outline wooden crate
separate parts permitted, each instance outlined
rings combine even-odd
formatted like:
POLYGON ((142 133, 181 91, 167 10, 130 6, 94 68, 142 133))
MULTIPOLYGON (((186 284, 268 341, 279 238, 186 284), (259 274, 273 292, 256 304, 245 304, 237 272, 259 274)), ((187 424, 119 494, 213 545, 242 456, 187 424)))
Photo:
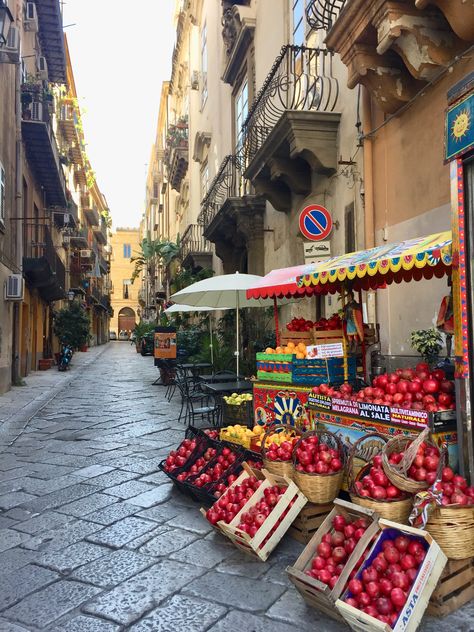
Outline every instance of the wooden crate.
POLYGON ((330 617, 343 622, 343 617, 335 607, 335 603, 342 593, 351 572, 360 558, 364 553, 374 535, 379 531, 377 516, 373 511, 346 501, 336 499, 332 505, 332 510, 325 518, 317 531, 293 566, 286 568, 289 578, 309 605, 323 612, 330 617), (345 567, 333 589, 305 573, 311 566, 312 561, 316 554, 317 547, 326 533, 333 532, 332 522, 335 516, 341 514, 348 518, 358 519, 362 517, 370 519, 371 523, 366 531, 347 560, 345 567))
POLYGON ((280 333, 280 346, 282 347, 287 345, 291 341, 295 343, 302 342, 308 345, 313 344, 313 331, 298 332, 294 332, 283 329, 280 333))
POLYGON ((295 539, 304 544, 307 544, 311 539, 328 514, 333 508, 333 503, 326 505, 317 505, 313 503, 307 503, 289 529, 288 534, 295 539))
POLYGON ((351 629, 357 632, 415 632, 420 624, 432 594, 442 574, 447 562, 447 558, 441 549, 428 532, 417 529, 382 519, 378 521, 381 532, 357 574, 358 578, 365 568, 370 565, 381 549, 381 543, 386 537, 384 531, 388 529, 395 529, 401 533, 408 535, 415 535, 426 540, 429 546, 425 558, 407 598, 407 602, 401 612, 394 627, 383 623, 376 619, 344 602, 348 590, 336 602, 336 607, 351 629))
POLYGON ((324 344, 330 344, 335 343, 342 342, 344 337, 344 333, 342 329, 336 330, 326 330, 314 331, 312 335, 313 344, 317 345, 324 344))
POLYGON ((449 560, 445 568, 438 584, 432 595, 428 606, 427 613, 432 616, 439 617, 445 616, 458 609, 473 599, 474 599, 474 557, 461 560, 449 560))
MULTIPOLYGON (((221 498, 226 495, 229 490, 234 487, 241 484, 245 479, 251 476, 255 476, 259 480, 263 480, 265 477, 261 470, 255 469, 251 467, 245 462, 242 465, 243 470, 238 477, 227 489, 222 495, 221 498)), ((225 533, 224 532, 222 527, 227 523, 220 521, 215 525, 212 525, 215 530, 221 533, 225 533)), ((206 510, 201 507, 200 511, 203 517, 207 520, 206 515, 206 510)), ((215 502, 217 503, 220 499, 215 502)))
POLYGON ((274 475, 262 469, 265 479, 263 483, 234 518, 230 524, 224 524, 220 525, 223 533, 232 541, 235 546, 247 554, 264 562, 277 545, 303 507, 307 503, 307 499, 293 482, 287 478, 274 475), (287 488, 261 527, 253 538, 238 528, 242 514, 246 512, 263 498, 265 489, 275 485, 283 486, 287 488), (286 510, 287 514, 281 519, 286 510), (271 537, 266 539, 272 531, 271 537), (290 508, 290 502, 294 503, 290 508), (273 530, 278 522, 278 526, 273 530))

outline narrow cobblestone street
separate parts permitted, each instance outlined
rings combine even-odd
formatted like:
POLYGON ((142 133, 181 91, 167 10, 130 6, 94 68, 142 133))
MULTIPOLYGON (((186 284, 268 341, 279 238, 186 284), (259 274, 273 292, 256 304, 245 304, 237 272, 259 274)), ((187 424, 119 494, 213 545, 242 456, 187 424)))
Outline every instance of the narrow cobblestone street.
MULTIPOLYGON (((166 402, 163 387, 150 385, 157 376, 151 357, 141 358, 129 344, 115 341, 88 362, 75 363, 62 387, 27 424, 20 414, 3 424, 0 432, 0 632, 50 632, 207 632, 284 632, 318 630, 322 632, 337 632, 348 629, 307 608, 286 577, 285 567, 294 561, 303 547, 287 536, 266 564, 251 561, 214 532, 200 515, 198 506, 174 490, 156 465, 182 439, 183 427, 177 423, 178 402, 166 402)), ((440 622, 430 618, 419 628, 423 632, 467 632, 474 629, 474 607, 470 605, 440 622)))

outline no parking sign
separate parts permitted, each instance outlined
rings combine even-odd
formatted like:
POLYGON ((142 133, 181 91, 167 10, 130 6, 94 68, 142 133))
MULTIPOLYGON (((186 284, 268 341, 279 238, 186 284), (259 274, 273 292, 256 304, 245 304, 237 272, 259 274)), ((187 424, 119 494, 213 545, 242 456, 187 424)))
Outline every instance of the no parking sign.
POLYGON ((320 205, 313 204, 306 207, 300 212, 299 223, 300 230, 304 237, 312 241, 318 241, 326 239, 332 231, 333 223, 331 215, 327 209, 320 205))

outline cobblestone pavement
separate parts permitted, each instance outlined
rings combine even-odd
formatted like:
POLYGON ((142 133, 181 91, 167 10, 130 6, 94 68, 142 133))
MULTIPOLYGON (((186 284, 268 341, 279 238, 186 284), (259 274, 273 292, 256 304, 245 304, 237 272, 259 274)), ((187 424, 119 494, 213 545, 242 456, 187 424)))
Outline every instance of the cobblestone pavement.
MULTIPOLYGON (((129 344, 114 342, 86 364, 74 366, 61 390, 28 421, 20 415, 5 422, 0 429, 0 632, 179 632, 287 632, 302 631, 341 632, 347 628, 308 608, 287 580, 284 568, 295 560, 303 547, 287 536, 266 564, 252 561, 211 530, 199 513, 199 507, 174 490, 164 475, 157 471, 158 462, 182 439, 183 427, 177 424, 177 403, 166 403, 163 387, 150 385, 157 375, 151 358, 138 356, 129 344)), ((474 629, 474 608, 470 605, 441 621, 429 619, 419 628, 423 632, 466 632, 474 629)))

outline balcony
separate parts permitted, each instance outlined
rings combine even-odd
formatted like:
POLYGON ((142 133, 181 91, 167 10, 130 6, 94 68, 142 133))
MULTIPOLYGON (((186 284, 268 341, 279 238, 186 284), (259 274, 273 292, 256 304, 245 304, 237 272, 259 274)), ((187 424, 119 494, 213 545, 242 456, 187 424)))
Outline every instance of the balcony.
POLYGON ((39 100, 26 103, 22 92, 22 135, 27 159, 35 174, 38 183, 44 191, 47 206, 65 208, 67 204, 65 179, 60 160, 56 140, 51 126, 50 115, 47 103, 39 100))
POLYGON ((309 0, 306 9, 306 16, 307 22, 311 29, 329 31, 339 15, 347 0, 309 0))
POLYGON ((112 317, 114 312, 113 311, 113 307, 112 309, 111 304, 110 297, 107 295, 101 294, 97 308, 101 309, 108 313, 108 315, 112 317))
POLYGON ((71 144, 76 143, 77 145, 80 141, 77 128, 79 121, 76 109, 72 98, 66 98, 60 104, 58 120, 58 125, 65 140, 71 144))
POLYGON ((51 82, 64 84, 66 81, 66 64, 62 15, 62 5, 56 0, 44 0, 36 3, 39 26, 39 32, 38 34, 41 45, 41 49, 47 60, 48 70, 48 75, 51 82))
POLYGON ((336 4, 340 5, 340 11, 335 13, 335 19, 325 40, 328 48, 339 53, 343 62, 348 68, 348 87, 353 88, 359 84, 365 85, 383 112, 393 114, 406 104, 456 58, 474 43, 474 23, 471 3, 460 0, 416 0, 410 3, 399 0, 375 0, 369 3, 364 0, 349 0, 337 3, 333 0, 321 0, 317 4, 328 11, 336 4))
POLYGON ((82 210, 89 224, 93 227, 98 226, 100 222, 100 216, 97 208, 90 194, 82 194, 81 197, 81 202, 82 210))
POLYGON ((30 287, 37 289, 41 297, 48 302, 65 299, 66 275, 65 266, 58 256, 48 227, 27 222, 24 226, 24 243, 23 274, 30 287))
POLYGON ((203 226, 203 236, 208 240, 214 243, 216 254, 223 260, 225 272, 234 272, 241 269, 241 263, 244 257, 250 254, 248 270, 256 274, 263 273, 263 217, 265 209, 265 198, 255 194, 250 182, 243 177, 243 153, 239 152, 234 155, 230 155, 225 158, 216 176, 212 182, 208 193, 201 203, 201 211, 198 218, 199 224, 203 226))
POLYGON ((89 305, 93 305, 95 306, 99 304, 102 295, 98 287, 94 286, 90 287, 86 295, 86 300, 88 304, 89 305))
POLYGON ((107 243, 107 227, 105 219, 102 216, 98 225, 93 226, 93 230, 95 238, 98 243, 104 245, 107 243))
POLYGON ((85 228, 80 228, 70 233, 69 238, 70 236, 70 242, 71 246, 81 249, 87 249, 89 244, 89 238, 88 229, 84 227, 85 228))
MULTIPOLYGON (((68 199, 67 206, 67 210, 59 212, 54 212, 54 219, 55 223, 58 228, 76 227, 79 223, 78 212, 78 208, 76 204, 72 199, 68 199)), ((67 198, 70 194, 67 190, 67 198)))
POLYGON ((181 246, 180 257, 184 268, 198 268, 203 269, 212 267, 213 254, 211 244, 203 235, 203 229, 201 225, 195 224, 190 224, 185 231, 181 239, 181 246))
POLYGON ((168 178, 172 188, 179 192, 181 187, 182 182, 186 175, 188 169, 189 159, 188 136, 188 128, 187 117, 183 117, 178 119, 177 123, 169 126, 166 141, 166 147, 164 159, 168 169, 168 178))
POLYGON ((338 101, 339 87, 332 70, 333 55, 325 49, 315 49, 286 45, 282 49, 254 102, 243 127, 244 176, 251 180, 257 192, 269 200, 277 211, 287 212, 292 209, 292 194, 307 196, 312 190, 312 179, 313 173, 329 176, 337 170, 337 136, 341 114, 334 112, 338 101))
POLYGON ((98 256, 98 262, 99 268, 103 275, 109 274, 110 270, 110 265, 106 259, 100 254, 98 256))

